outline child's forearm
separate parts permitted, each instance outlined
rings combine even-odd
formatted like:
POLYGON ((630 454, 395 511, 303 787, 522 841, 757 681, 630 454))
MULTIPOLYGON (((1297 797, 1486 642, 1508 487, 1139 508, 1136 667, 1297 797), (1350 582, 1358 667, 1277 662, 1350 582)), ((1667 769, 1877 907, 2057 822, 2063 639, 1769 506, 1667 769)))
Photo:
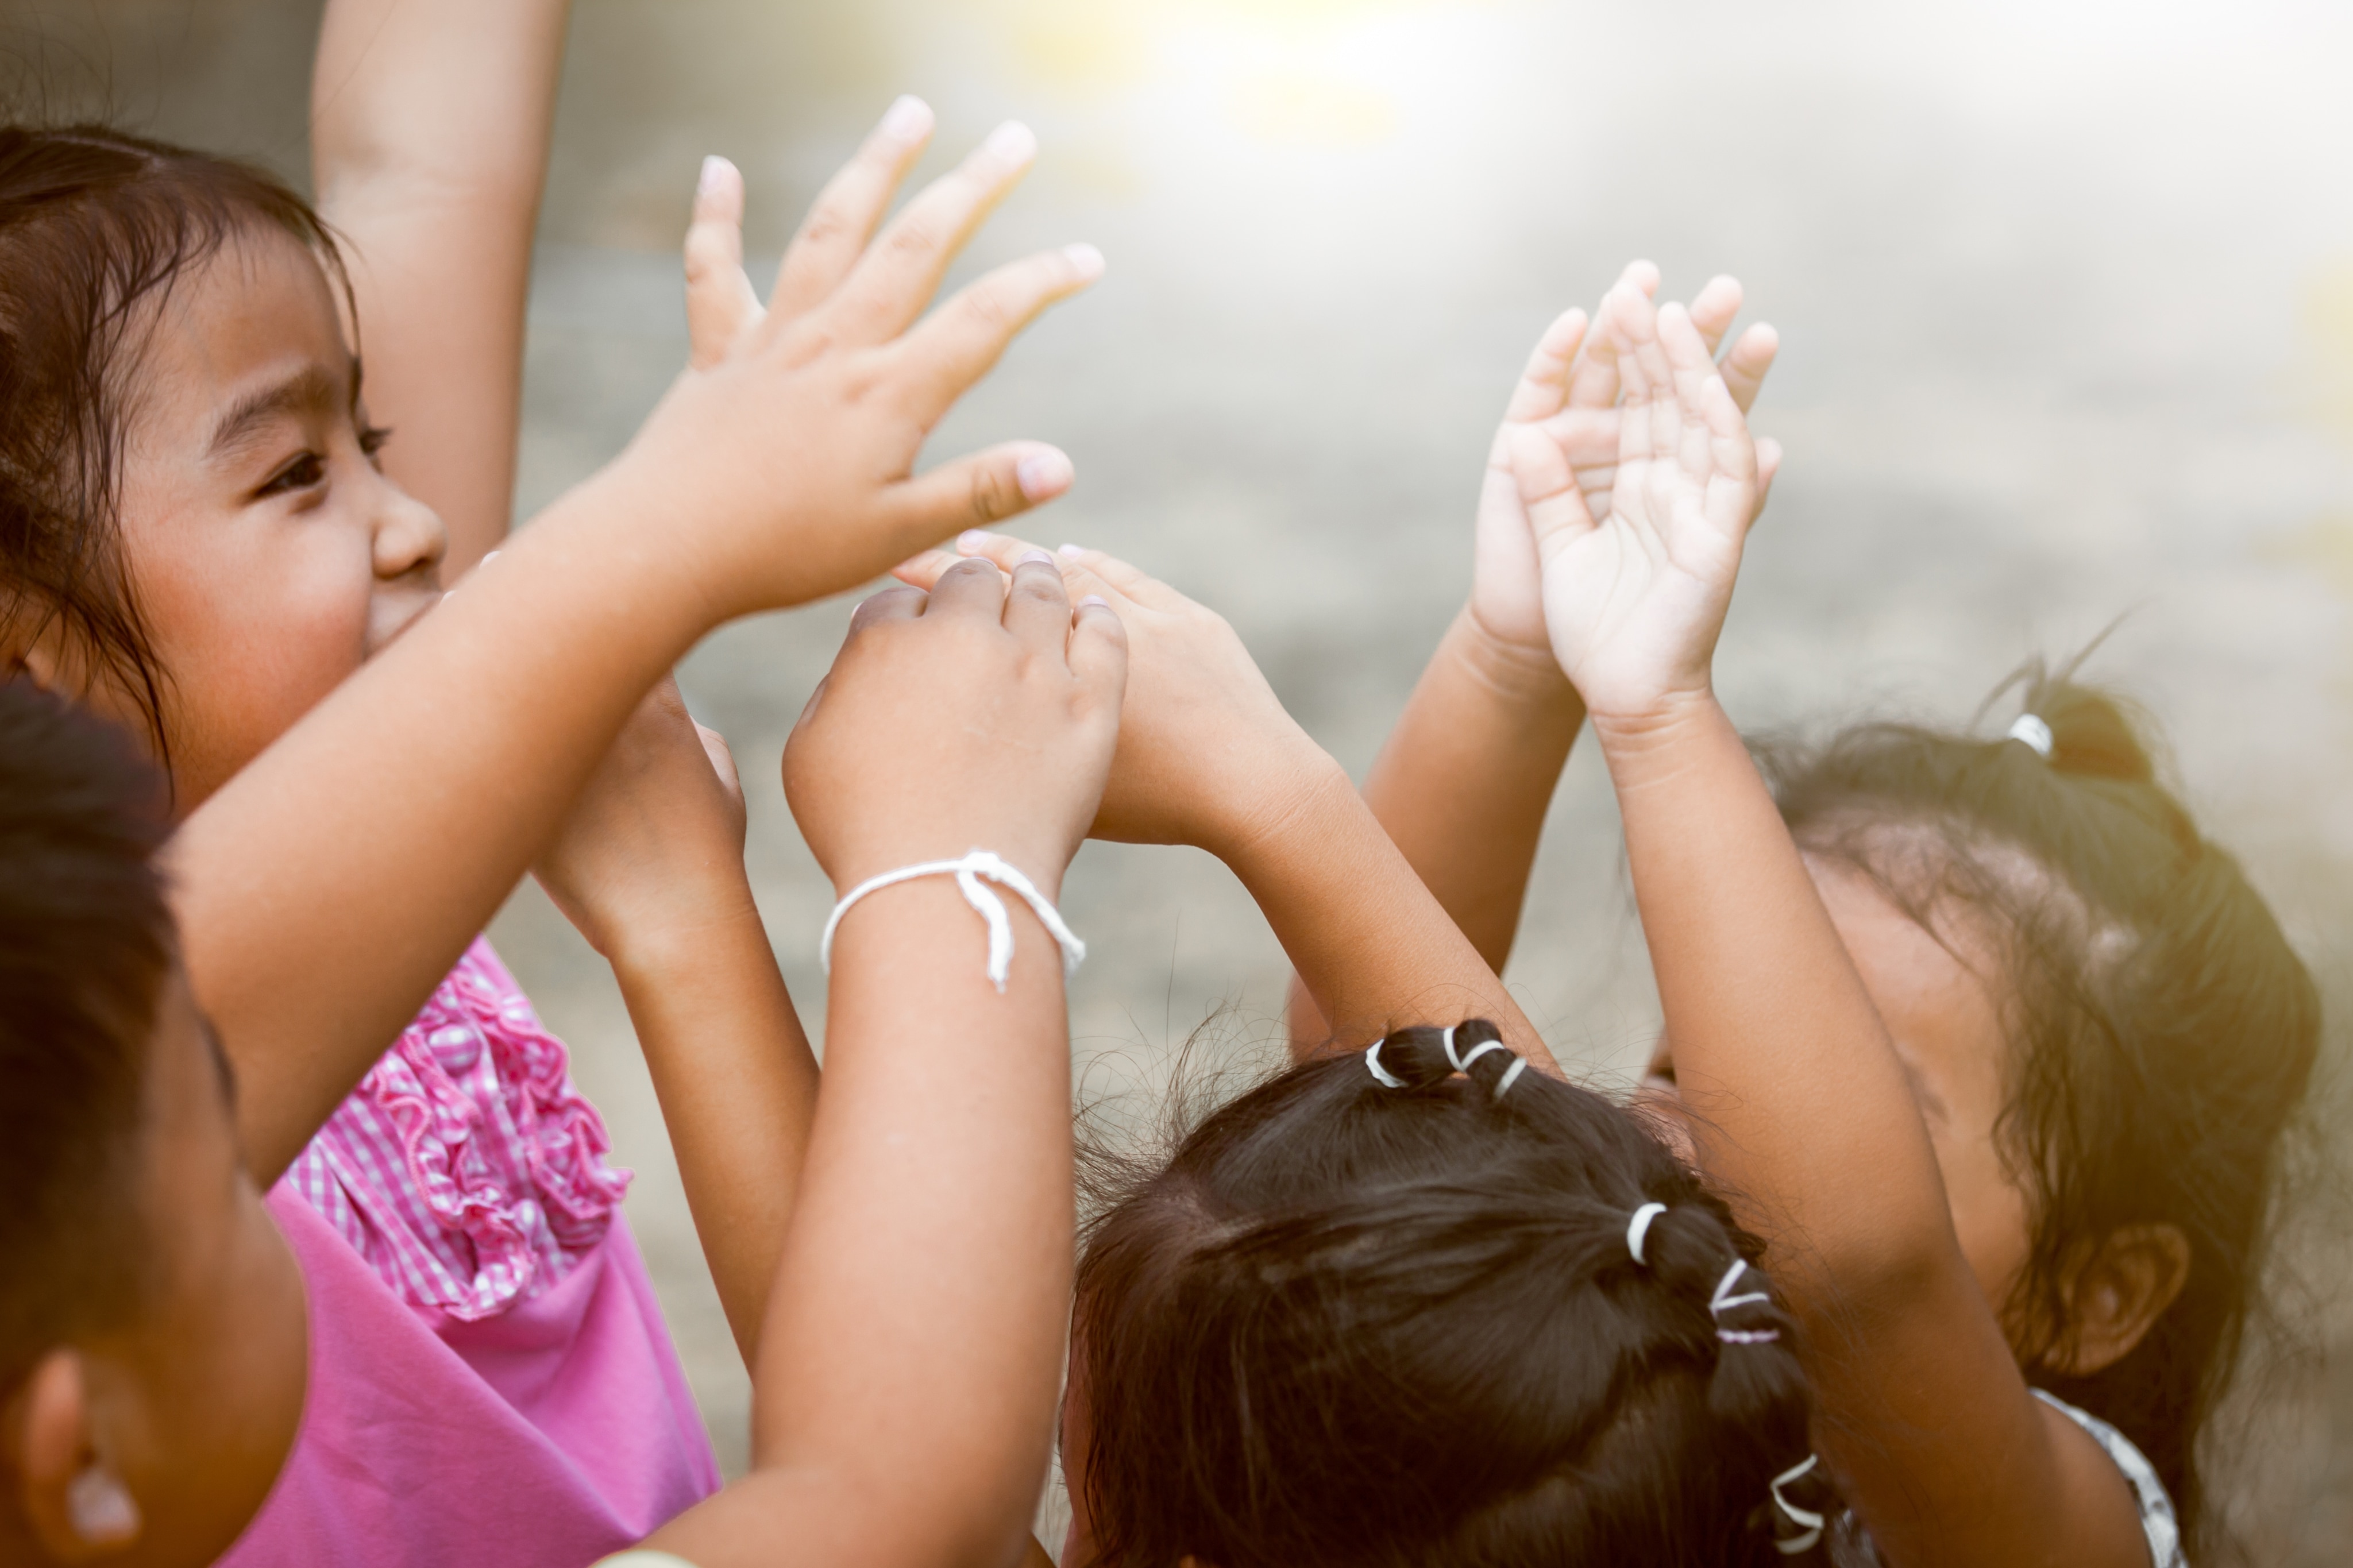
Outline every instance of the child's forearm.
POLYGON ((803 1164, 818 1090, 818 1069, 747 886, 739 878, 707 901, 702 921, 649 922, 652 929, 621 932, 608 954, 638 1035, 676 1156, 685 1194, 723 1309, 747 1367, 755 1364, 758 1339, 803 1164))
POLYGON ((1558 1069, 1539 1037, 1493 972, 1419 879, 1337 765, 1324 758, 1317 777, 1304 780, 1293 808, 1239 847, 1221 852, 1261 909, 1325 1022, 1322 1037, 1295 1038, 1295 1050, 1324 1044, 1362 1046, 1398 1026, 1485 1017, 1497 1026, 1508 1044, 1550 1072, 1558 1069))
POLYGON ((638 700, 717 617, 650 516, 662 513, 616 470, 591 481, 558 503, 493 564, 370 662, 189 817, 170 847, 176 909, 189 975, 239 1075, 238 1121, 249 1170, 271 1183, 411 1017, 540 852, 638 700), (409 786, 386 789, 386 771, 405 771, 409 786))
POLYGON ((826 1079, 801 1197, 792 1217, 755 1381, 753 1477, 670 1523, 648 1542, 709 1568, 795 1561, 871 1565, 1014 1562, 1047 1469, 1073 1258, 1068 1040, 1057 946, 1023 904, 1008 899, 1016 934, 1008 991, 999 995, 983 973, 984 931, 951 879, 938 877, 885 889, 860 905, 839 930, 828 1007, 826 1079))
POLYGON ((507 532, 514 472, 524 308, 533 238, 544 176, 569 0, 332 0, 323 21, 314 71, 311 117, 314 183, 322 214, 349 240, 370 416, 396 433, 383 459, 392 476, 440 513, 451 534, 447 575, 452 582, 507 532))
POLYGON ((1500 973, 1510 953, 1549 802, 1584 717, 1583 705, 1548 651, 1505 647, 1482 632, 1467 606, 1451 625, 1367 778, 1363 794, 1375 816, 1422 881, 1492 970, 1500 973))
MULTIPOLYGON (((1752 1207, 1746 1218, 1767 1235, 1793 1234, 1851 1289, 1853 1265, 1906 1265, 1905 1250, 1959 1258, 1932 1148, 1881 1021, 1743 740, 1712 697, 1695 697, 1651 722, 1596 724, 1621 806, 1637 901, 1657 977, 1682 1099, 1694 1110, 1706 1167, 1752 1207), (1838 1137, 1821 1137, 1825 1107, 1840 1107, 1838 1137)), ((1784 1282, 1801 1304, 1808 1289, 1800 1276, 1784 1282)))

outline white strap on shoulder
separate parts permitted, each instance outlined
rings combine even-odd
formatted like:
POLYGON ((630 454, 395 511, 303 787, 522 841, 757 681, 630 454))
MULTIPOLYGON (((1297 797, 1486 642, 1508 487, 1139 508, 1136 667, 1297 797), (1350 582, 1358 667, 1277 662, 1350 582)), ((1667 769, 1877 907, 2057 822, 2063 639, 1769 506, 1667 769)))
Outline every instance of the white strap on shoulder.
POLYGON ((820 942, 820 968, 829 974, 830 947, 845 913, 868 895, 892 885, 934 876, 953 875, 965 901, 985 920, 988 935, 987 974, 1000 994, 1006 991, 1015 939, 1004 901, 981 880, 996 882, 1024 900, 1055 940, 1061 952, 1066 980, 1085 959, 1086 946, 1068 927, 1054 907, 1022 872, 992 852, 976 848, 959 859, 919 863, 879 875, 855 887, 837 903, 823 931, 820 942))

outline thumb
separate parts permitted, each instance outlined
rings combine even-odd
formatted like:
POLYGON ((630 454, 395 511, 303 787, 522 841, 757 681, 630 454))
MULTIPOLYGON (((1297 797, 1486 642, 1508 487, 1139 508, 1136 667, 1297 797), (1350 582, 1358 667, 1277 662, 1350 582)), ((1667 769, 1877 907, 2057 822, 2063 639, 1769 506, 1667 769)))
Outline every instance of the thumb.
POLYGON ((744 331, 765 314, 743 265, 741 224, 745 199, 743 175, 730 161, 716 155, 705 158, 683 250, 691 366, 702 370, 721 361, 744 331))
POLYGON ((1064 494, 1074 480, 1074 468, 1067 455, 1052 446, 1036 442, 1013 442, 960 458, 892 487, 886 500, 895 524, 913 542, 939 541, 967 528, 986 528, 1064 494))
POLYGON ((1596 527, 1570 462, 1561 446, 1537 428, 1525 427, 1513 431, 1509 449, 1511 470, 1540 552, 1546 553, 1596 527))

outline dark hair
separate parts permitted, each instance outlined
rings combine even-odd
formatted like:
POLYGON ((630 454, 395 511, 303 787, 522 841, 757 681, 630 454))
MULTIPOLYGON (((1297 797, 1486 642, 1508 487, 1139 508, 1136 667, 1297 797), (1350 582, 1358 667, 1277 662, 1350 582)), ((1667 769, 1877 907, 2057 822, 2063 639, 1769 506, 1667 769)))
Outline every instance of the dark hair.
MULTIPOLYGON (((1789 1325, 1761 1274, 1744 1268, 1730 1294, 1760 1293, 1746 1304, 1712 1311, 1736 1260, 1754 1261, 1761 1247, 1638 1117, 1598 1095, 1535 1072, 1518 1072, 1508 1049, 1472 1054, 1497 1032, 1477 1021, 1451 1032, 1407 1028, 1381 1043, 1379 1064, 1405 1087, 1385 1088, 1359 1052, 1303 1064, 1223 1107, 1184 1139, 1173 1159, 1092 1226, 1078 1272, 1073 1356, 1087 1415, 1082 1490, 1093 1529, 1092 1568, 1174 1568, 1187 1554, 1221 1568, 1294 1568, 1639 1563, 1673 1568, 1789 1562, 1804 1524, 1772 1502, 1774 1480, 1808 1457, 1809 1401, 1789 1325), (1639 1264, 1629 1248, 1629 1221, 1647 1203, 1659 1203, 1639 1264)), ((1780 1489, 1796 1507, 1820 1512, 1828 1492, 1812 1474, 1780 1489)))
POLYGON ((156 755, 167 758, 165 675, 158 664, 118 542, 120 474, 144 302, 163 293, 237 233, 256 227, 285 233, 313 250, 349 298, 334 237, 305 200, 265 170, 89 124, 49 129, 0 126, 0 632, 19 647, 49 625, 61 624, 92 678, 115 681, 143 715, 156 755))
POLYGON ((16 1387, 40 1355, 78 1331, 106 1326, 133 1304, 139 1274, 138 1157, 151 1033, 172 955, 172 928, 153 854, 166 832, 159 778, 120 731, 20 680, 0 683, 0 1394, 16 1387))
POLYGON ((1977 912, 1998 942, 2010 1047, 1999 1140, 2031 1204, 2030 1257, 2004 1321, 2029 1380, 2120 1427, 2150 1458, 2195 1542, 2204 1506, 2196 1438, 2232 1379, 2263 1268, 2279 1149, 2312 1075, 2321 1029, 2317 990, 2269 909, 2231 855, 2203 837, 2176 796, 2164 787, 2124 703, 2035 662, 2010 680, 2051 731, 2048 761, 2031 744, 1881 722, 1852 728, 1813 751, 1765 752, 1784 816, 1801 845, 1859 867, 1932 931, 1941 901, 1977 912), (2133 1224, 2170 1224, 2188 1240, 2188 1283, 2129 1354, 2090 1376, 2072 1375, 2064 1283, 2092 1247, 2133 1224))

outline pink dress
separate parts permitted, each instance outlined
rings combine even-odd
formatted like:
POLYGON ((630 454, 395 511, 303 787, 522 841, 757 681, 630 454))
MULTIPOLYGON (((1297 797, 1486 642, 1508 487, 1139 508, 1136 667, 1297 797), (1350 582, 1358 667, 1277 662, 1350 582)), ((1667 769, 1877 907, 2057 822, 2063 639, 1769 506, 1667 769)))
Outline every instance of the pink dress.
POLYGON ((479 938, 417 1017, 296 1161, 268 1200, 300 1261, 309 1290, 311 1374, 301 1433, 272 1494, 223 1565, 264 1568, 333 1563, 372 1568, 478 1562, 578 1568, 634 1542, 721 1485, 716 1465, 638 1250, 618 1209, 628 1176, 605 1165, 606 1130, 569 1081, 566 1058, 485 941, 479 938))

